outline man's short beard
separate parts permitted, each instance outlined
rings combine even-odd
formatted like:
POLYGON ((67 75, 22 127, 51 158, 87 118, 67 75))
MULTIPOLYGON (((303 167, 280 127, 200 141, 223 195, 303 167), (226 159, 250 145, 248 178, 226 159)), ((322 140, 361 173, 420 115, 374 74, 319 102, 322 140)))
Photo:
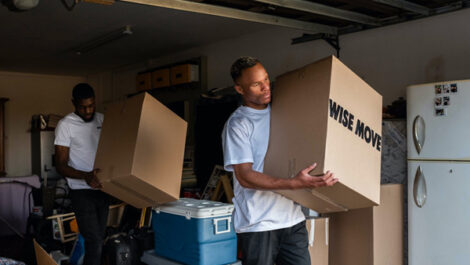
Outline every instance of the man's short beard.
POLYGON ((94 112, 91 117, 92 118, 86 119, 80 115, 78 115, 81 119, 82 117, 82 120, 86 123, 92 122, 94 118, 95 114, 95 112, 94 112))

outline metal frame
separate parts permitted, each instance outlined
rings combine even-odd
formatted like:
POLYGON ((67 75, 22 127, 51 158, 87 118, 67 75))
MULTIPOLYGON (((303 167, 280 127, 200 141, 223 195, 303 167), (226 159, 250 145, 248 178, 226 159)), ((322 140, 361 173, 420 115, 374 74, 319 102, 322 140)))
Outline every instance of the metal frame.
POLYGON ((257 2, 288 8, 311 13, 335 18, 359 23, 369 25, 379 26, 381 24, 379 19, 359 13, 332 7, 325 5, 320 4, 313 2, 302 0, 254 0, 257 2))
POLYGON ((435 8, 434 9, 405 0, 373 0, 372 3, 376 6, 382 5, 400 9, 408 12, 402 13, 398 12, 387 17, 378 18, 364 14, 330 6, 316 3, 314 1, 300 0, 265 0, 245 1, 251 7, 246 10, 222 6, 216 1, 212 4, 203 3, 203 0, 120 0, 126 2, 159 7, 236 19, 291 28, 301 30, 305 32, 303 36, 292 39, 292 44, 296 44, 321 39, 326 41, 336 49, 338 57, 340 48, 338 36, 378 27, 390 25, 439 14, 455 11, 461 9, 470 7, 470 0, 465 0, 455 1, 446 5, 435 8), (344 27, 336 27, 302 20, 301 14, 296 18, 289 18, 281 16, 262 13, 265 10, 270 10, 276 13, 276 7, 295 10, 346 21, 353 22, 344 27), (255 4, 260 2, 260 6, 255 4))
POLYGON ((297 29, 312 33, 320 33, 337 34, 337 28, 330 26, 309 22, 293 19, 276 16, 253 12, 220 6, 182 0, 122 0, 122 2, 127 2, 173 9, 198 13, 217 16, 255 22, 280 26, 297 29))
POLYGON ((401 9, 415 13, 416 13, 427 16, 431 15, 432 10, 430 8, 407 1, 403 0, 374 0, 374 3, 375 2, 387 5, 401 9))

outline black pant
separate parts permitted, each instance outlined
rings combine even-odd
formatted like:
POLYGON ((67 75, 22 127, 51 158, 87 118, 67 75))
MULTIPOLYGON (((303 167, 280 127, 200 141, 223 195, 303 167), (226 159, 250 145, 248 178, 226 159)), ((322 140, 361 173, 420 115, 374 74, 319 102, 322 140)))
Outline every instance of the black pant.
POLYGON ((308 247, 308 236, 305 221, 302 222, 289 228, 287 228, 269 231, 242 233, 238 234, 238 241, 241 252, 243 265, 311 265, 308 247))
POLYGON ((85 241, 85 253, 83 265, 99 265, 101 262, 101 257, 103 241, 105 234, 107 220, 109 209, 109 196, 100 190, 80 189, 82 190, 71 190, 70 195, 71 195, 72 207, 75 213, 80 235, 81 234, 85 241))

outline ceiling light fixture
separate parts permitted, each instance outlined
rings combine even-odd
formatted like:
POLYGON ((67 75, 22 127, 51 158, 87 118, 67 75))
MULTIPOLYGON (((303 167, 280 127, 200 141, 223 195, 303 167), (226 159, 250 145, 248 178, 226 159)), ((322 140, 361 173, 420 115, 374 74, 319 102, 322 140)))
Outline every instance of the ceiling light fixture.
POLYGON ((122 38, 126 36, 132 35, 133 33, 130 25, 126 25, 126 26, 118 30, 114 31, 102 36, 83 44, 76 49, 74 50, 77 55, 80 55, 91 51, 111 42, 115 41, 122 38))
POLYGON ((97 4, 110 5, 114 4, 115 0, 72 0, 71 4, 69 5, 67 2, 67 0, 61 0, 64 5, 68 11, 72 11, 77 4, 82 1, 84 2, 93 3, 97 4))
POLYGON ((29 10, 37 6, 39 2, 39 0, 2 0, 1 2, 11 11, 24 11, 29 10))

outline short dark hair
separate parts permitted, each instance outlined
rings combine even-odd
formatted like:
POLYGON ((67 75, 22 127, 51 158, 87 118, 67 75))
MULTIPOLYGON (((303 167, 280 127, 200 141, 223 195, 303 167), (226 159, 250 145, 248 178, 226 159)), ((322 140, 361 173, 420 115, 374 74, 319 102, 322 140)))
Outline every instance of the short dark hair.
POLYGON ((95 97, 95 94, 93 88, 87 83, 79 83, 73 88, 72 97, 73 95, 73 100, 76 101, 95 97))
POLYGON ((232 64, 230 71, 233 81, 236 83, 238 79, 241 75, 243 70, 250 68, 261 62, 256 58, 248 56, 244 56, 239 58, 232 64))

